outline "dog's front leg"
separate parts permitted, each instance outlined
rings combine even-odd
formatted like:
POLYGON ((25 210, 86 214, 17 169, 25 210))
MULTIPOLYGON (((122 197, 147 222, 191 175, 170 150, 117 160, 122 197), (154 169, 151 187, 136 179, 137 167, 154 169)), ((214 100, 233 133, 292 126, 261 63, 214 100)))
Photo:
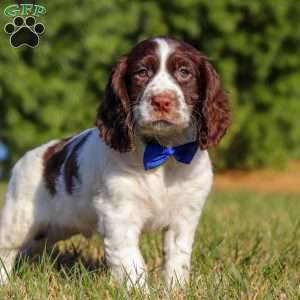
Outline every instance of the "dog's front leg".
POLYGON ((166 282, 169 287, 173 287, 177 285, 183 286, 187 284, 189 280, 190 264, 193 242, 196 228, 198 223, 199 215, 200 214, 196 212, 188 209, 182 211, 180 215, 168 226, 165 232, 164 241, 164 275, 166 282))
POLYGON ((105 257, 109 267, 110 267, 112 274, 117 280, 123 282, 125 281, 128 288, 135 286, 146 289, 145 281, 146 277, 146 267, 143 258, 139 249, 139 235, 141 230, 139 225, 132 221, 132 217, 128 216, 124 218, 124 213, 122 217, 106 219, 105 224, 104 241, 105 253, 105 257))

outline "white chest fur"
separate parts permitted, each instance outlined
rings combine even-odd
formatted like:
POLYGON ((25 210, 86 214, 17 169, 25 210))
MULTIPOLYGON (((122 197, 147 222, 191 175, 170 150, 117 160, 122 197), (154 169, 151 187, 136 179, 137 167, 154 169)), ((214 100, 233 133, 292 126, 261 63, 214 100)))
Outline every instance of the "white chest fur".
POLYGON ((193 209, 200 213, 212 184, 212 173, 210 160, 206 151, 202 152, 199 151, 190 165, 179 163, 172 158, 164 165, 146 172, 142 167, 142 161, 139 166, 133 168, 116 159, 103 165, 103 170, 101 178, 101 186, 94 198, 94 203, 101 214, 112 216, 117 219, 119 218, 121 223, 127 222, 125 218, 129 218, 129 221, 134 220, 142 226, 143 230, 151 230, 161 228, 170 224, 186 208, 193 209))

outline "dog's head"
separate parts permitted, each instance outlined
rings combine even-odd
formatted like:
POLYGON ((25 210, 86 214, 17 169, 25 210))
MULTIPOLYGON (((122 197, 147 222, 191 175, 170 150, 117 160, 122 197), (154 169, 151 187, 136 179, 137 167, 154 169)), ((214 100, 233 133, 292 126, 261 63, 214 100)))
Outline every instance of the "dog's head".
POLYGON ((228 101, 218 75, 205 56, 189 44, 175 39, 167 38, 154 38, 142 42, 135 46, 128 55, 121 57, 112 71, 106 89, 104 98, 98 110, 96 124, 104 141, 113 148, 121 152, 134 150, 134 137, 136 133, 150 137, 169 136, 176 135, 188 128, 192 128, 196 134, 195 138, 202 150, 217 145, 230 124, 230 111, 228 101))

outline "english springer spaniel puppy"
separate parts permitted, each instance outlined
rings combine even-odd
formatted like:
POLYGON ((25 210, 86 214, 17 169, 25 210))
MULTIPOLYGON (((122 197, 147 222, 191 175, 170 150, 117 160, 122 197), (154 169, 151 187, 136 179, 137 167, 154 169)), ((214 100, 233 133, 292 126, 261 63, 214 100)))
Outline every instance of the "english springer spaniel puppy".
POLYGON ((171 38, 161 37, 142 41, 126 55, 121 57, 113 69, 97 114, 96 126, 72 137, 52 141, 26 153, 14 167, 1 217, 0 232, 1 281, 5 282, 12 269, 15 258, 20 253, 35 252, 42 249, 46 242, 48 247, 59 241, 80 233, 87 237, 96 232, 103 235, 106 261, 114 277, 121 281, 128 279, 129 285, 145 286, 146 266, 139 248, 139 237, 142 232, 164 228, 164 276, 168 285, 183 284, 188 281, 192 248, 195 232, 204 204, 212 185, 213 173, 207 149, 218 144, 230 124, 230 110, 228 101, 218 75, 205 56, 187 43, 171 38))

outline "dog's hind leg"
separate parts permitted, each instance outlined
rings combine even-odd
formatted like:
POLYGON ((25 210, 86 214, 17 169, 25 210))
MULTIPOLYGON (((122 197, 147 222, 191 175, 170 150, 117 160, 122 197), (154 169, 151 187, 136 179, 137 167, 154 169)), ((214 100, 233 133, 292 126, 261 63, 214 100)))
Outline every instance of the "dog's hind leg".
POLYGON ((9 278, 9 276, 13 267, 15 259, 19 252, 18 249, 0 249, 0 285, 4 284, 9 278))
POLYGON ((0 283, 5 283, 8 279, 14 265, 15 260, 17 256, 22 250, 24 246, 28 241, 33 239, 34 236, 38 229, 37 223, 36 225, 30 211, 20 209, 19 205, 15 202, 10 201, 8 198, 7 200, 1 214, 0 225, 0 283))
POLYGON ((0 222, 0 282, 4 283, 7 279, 14 265, 16 257, 27 243, 34 239, 35 235, 40 231, 41 224, 41 220, 44 216, 40 216, 37 210, 37 206, 46 206, 41 204, 43 200, 47 203, 45 199, 41 199, 41 191, 43 187, 40 180, 41 167, 38 169, 34 153, 29 153, 15 165, 8 187, 5 199, 5 203, 1 213, 0 222))

